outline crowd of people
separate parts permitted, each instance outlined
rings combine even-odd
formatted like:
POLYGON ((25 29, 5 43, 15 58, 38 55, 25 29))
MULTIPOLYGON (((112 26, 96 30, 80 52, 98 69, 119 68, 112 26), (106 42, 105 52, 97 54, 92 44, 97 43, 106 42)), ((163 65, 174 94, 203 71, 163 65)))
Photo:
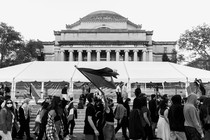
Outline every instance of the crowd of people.
MULTIPOLYGON (((66 139, 68 140, 74 137, 73 132, 75 124, 75 118, 77 118, 77 110, 74 106, 73 102, 73 98, 70 98, 70 101, 66 100, 61 93, 57 93, 51 97, 47 98, 41 103, 41 107, 38 110, 35 121, 34 134, 37 140, 44 140, 42 139, 51 140, 62 140, 66 139)), ((0 109, 0 135, 2 140, 25 139, 29 140, 34 139, 30 133, 30 121, 32 110, 31 112, 31 107, 29 103, 31 99, 28 98, 24 99, 22 103, 18 107, 18 103, 12 101, 9 95, 7 96, 1 96, 0 109)), ((6 92, 3 89, 2 92, 6 92)))
MULTIPOLYGON (((86 96, 87 104, 85 104, 85 111, 84 128, 85 140, 115 140, 115 136, 121 128, 122 130, 122 136, 126 140, 132 139, 137 140, 141 139, 146 140, 160 139, 165 140, 210 140, 210 98, 206 96, 199 97, 197 93, 191 93, 186 98, 182 98, 181 95, 174 95, 170 97, 166 94, 162 95, 158 94, 153 94, 149 96, 141 92, 140 85, 135 90, 135 97, 131 105, 131 100, 127 95, 123 95, 119 89, 116 90, 117 100, 117 104, 115 107, 113 98, 107 97, 103 90, 99 90, 101 94, 91 93, 89 87, 86 96), (117 125, 115 128, 115 121, 117 121, 117 125)), ((67 100, 62 96, 64 90, 60 93, 55 94, 50 98, 46 98, 42 103, 36 115, 34 131, 37 140, 41 140, 45 139, 50 140, 68 140, 74 137, 73 132, 75 125, 75 120, 77 117, 77 108, 74 106, 73 97, 67 100)), ((14 138, 23 139, 25 134, 27 140, 32 139, 30 132, 30 126, 31 108, 29 104, 30 99, 26 98, 19 107, 17 103, 12 101, 8 95, 1 99, 0 114, 0 135, 3 140, 11 140, 14 138)))
POLYGON ((195 93, 191 93, 186 97, 184 98, 180 95, 174 95, 170 97, 166 94, 162 95, 156 94, 152 94, 150 97, 141 92, 140 86, 135 89, 135 98, 133 101, 133 105, 130 105, 131 98, 123 98, 121 93, 116 92, 117 98, 117 104, 115 108, 114 107, 113 99, 106 97, 102 90, 102 98, 95 97, 93 93, 88 94, 87 98, 88 102, 86 110, 84 132, 86 140, 114 140, 115 136, 119 129, 122 129, 122 135, 125 140, 131 139, 136 140, 140 139, 145 140, 161 139, 162 140, 209 140, 210 138, 210 98, 206 96, 200 96, 195 93), (115 120, 117 120, 117 126, 114 125, 115 120))

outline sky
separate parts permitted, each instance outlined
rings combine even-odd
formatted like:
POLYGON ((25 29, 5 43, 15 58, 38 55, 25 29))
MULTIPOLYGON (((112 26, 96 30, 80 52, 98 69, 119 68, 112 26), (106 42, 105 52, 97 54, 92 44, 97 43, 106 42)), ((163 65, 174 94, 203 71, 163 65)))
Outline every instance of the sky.
POLYGON ((30 40, 53 41, 55 40, 54 31, 64 30, 67 24, 73 24, 81 18, 93 12, 100 10, 107 10, 115 12, 121 15, 136 24, 141 24, 143 29, 149 31, 153 31, 153 41, 177 41, 181 35, 187 30, 191 30, 192 28, 205 23, 210 25, 210 7, 209 9, 210 1, 208 0, 0 0, 0 22, 3 22, 10 26, 14 27, 15 31, 19 31, 25 40, 30 40))

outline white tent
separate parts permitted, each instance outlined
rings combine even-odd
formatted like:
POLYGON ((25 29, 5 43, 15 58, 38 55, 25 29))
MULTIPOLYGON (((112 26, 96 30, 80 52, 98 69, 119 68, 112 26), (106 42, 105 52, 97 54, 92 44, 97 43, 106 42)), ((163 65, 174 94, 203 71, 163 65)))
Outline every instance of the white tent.
POLYGON ((180 65, 168 62, 140 62, 108 61, 98 62, 94 61, 90 62, 79 62, 47 61, 41 62, 43 61, 35 61, 31 62, 14 66, 9 67, 0 69, 0 82, 17 82, 22 81, 27 82, 31 82, 35 81, 42 82, 55 81, 53 82, 65 81, 69 82, 70 81, 79 81, 84 82, 88 81, 77 69, 76 71, 75 64, 78 67, 83 67, 87 68, 98 69, 108 67, 118 72, 119 74, 117 79, 114 79, 115 82, 121 82, 119 81, 128 82, 129 79, 131 83, 132 82, 146 83, 151 82, 155 83, 157 82, 161 83, 166 82, 194 82, 195 78, 202 79, 203 82, 210 82, 210 71, 180 65))
POLYGON ((15 92, 15 84, 20 81, 27 82, 35 82, 33 81, 41 82, 44 86, 43 82, 49 82, 47 81, 58 82, 65 81, 71 83, 77 81, 85 82, 89 81, 75 68, 75 66, 80 67, 96 69, 100 69, 106 67, 108 67, 118 72, 119 74, 117 79, 114 79, 115 82, 120 82, 120 81, 132 83, 134 82, 145 83, 153 82, 153 83, 176 82, 185 82, 183 83, 194 82, 195 78, 202 79, 203 82, 210 82, 210 71, 189 67, 176 64, 168 62, 129 62, 121 61, 115 62, 117 61, 90 62, 86 62, 82 61, 78 62, 50 61, 45 61, 43 62, 39 61, 31 62, 14 66, 9 67, 0 69, 0 82, 12 82, 12 92, 16 93, 15 92))

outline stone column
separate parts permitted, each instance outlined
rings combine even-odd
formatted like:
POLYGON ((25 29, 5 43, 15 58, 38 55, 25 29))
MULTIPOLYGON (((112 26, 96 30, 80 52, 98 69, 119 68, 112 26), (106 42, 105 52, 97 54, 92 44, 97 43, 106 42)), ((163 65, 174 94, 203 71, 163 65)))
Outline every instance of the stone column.
POLYGON ((137 54, 138 50, 133 50, 134 52, 134 61, 137 61, 137 54))
POLYGON ((120 50, 116 50, 116 61, 119 61, 119 54, 120 50))
POLYGON ((69 61, 73 61, 73 50, 69 50, 69 61))
POLYGON ((149 61, 153 61, 153 51, 151 50, 148 51, 149 55, 149 61))
POLYGON ((148 55, 149 59, 148 57, 149 60, 147 61, 153 61, 153 50, 152 46, 148 46, 148 55))
POLYGON ((78 50, 78 61, 82 61, 82 50, 78 50))
POLYGON ((125 61, 129 61, 128 58, 128 54, 129 50, 125 50, 125 61))
POLYGON ((111 50, 106 50, 107 56, 106 60, 107 58, 107 61, 110 61, 110 54, 111 50))
POLYGON ((87 50, 87 61, 91 61, 91 50, 87 50))
POLYGON ((143 54, 143 61, 147 61, 146 58, 147 51, 146 50, 142 50, 143 54))
POLYGON ((96 50, 97 54, 97 61, 100 61, 100 53, 101 51, 100 50, 96 50))
POLYGON ((60 61, 64 61, 64 50, 61 50, 60 53, 60 61))
POLYGON ((58 51, 55 51, 54 54, 54 61, 58 61, 58 51))

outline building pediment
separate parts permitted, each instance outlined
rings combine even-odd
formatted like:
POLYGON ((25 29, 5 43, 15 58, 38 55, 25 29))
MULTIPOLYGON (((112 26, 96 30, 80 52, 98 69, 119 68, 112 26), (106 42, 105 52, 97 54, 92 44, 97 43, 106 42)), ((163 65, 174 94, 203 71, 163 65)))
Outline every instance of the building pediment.
POLYGON ((91 23, 91 24, 94 23, 101 23, 102 27, 104 24, 111 23, 120 23, 124 24, 123 23, 136 29, 141 29, 142 26, 140 25, 135 24, 130 21, 126 18, 117 13, 110 11, 104 10, 99 11, 93 12, 82 18, 78 21, 70 25, 66 25, 67 30, 68 29, 72 29, 76 28, 78 29, 85 28, 81 26, 84 22, 84 24, 91 23))

